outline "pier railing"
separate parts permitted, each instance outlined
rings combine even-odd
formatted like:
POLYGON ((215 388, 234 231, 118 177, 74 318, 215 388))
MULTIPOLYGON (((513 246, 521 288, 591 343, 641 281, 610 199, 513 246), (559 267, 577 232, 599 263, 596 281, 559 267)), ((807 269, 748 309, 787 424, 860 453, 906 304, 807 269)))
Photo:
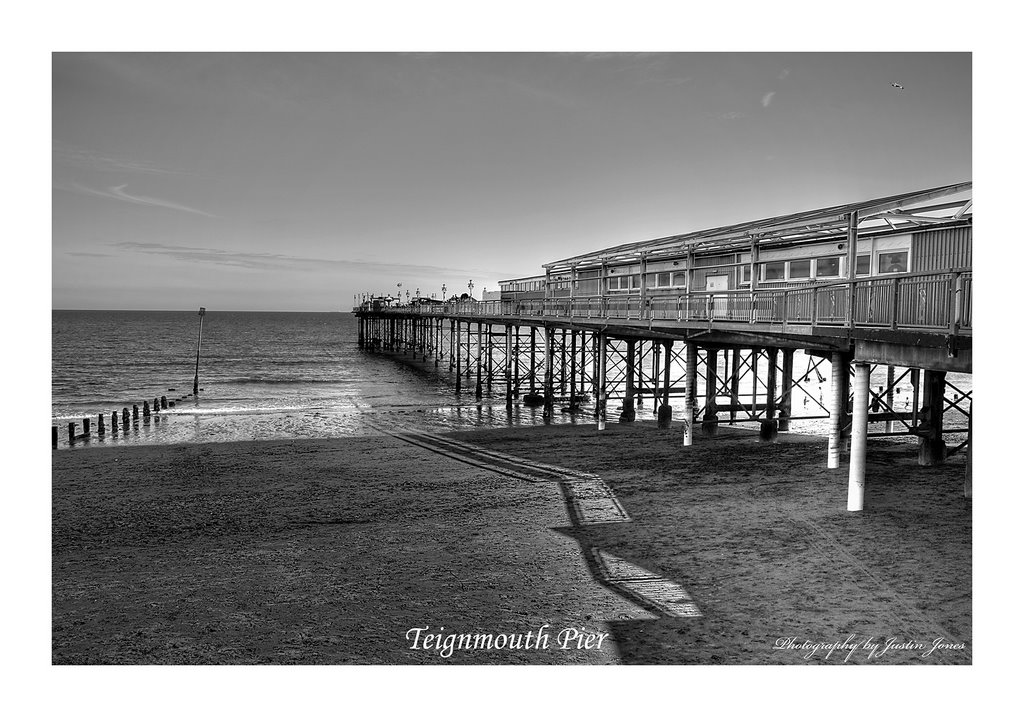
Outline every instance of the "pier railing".
POLYGON ((969 268, 942 272, 919 272, 793 287, 719 292, 697 292, 673 297, 609 296, 558 298, 515 301, 465 301, 456 303, 391 307, 385 311, 429 315, 601 319, 613 319, 630 321, 733 322, 761 325, 843 327, 906 329, 954 333, 970 333, 972 324, 972 272, 969 268))

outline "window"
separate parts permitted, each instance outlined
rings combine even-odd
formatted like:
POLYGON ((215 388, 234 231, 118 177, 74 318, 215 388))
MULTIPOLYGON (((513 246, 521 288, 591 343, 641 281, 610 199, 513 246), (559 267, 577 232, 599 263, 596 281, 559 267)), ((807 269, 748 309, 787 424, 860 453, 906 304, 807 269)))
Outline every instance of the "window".
POLYGON ((823 258, 816 259, 815 266, 815 272, 816 278, 838 277, 840 272, 840 259, 837 257, 823 258))
POLYGON ((811 260, 805 260, 791 261, 789 264, 789 279, 809 279, 811 270, 811 260))
POLYGON ((904 251, 899 252, 879 253, 878 258, 879 273, 900 273, 908 271, 908 252, 904 251))
POLYGON ((856 265, 856 275, 861 276, 870 275, 871 260, 871 256, 869 255, 861 255, 857 256, 856 265))
POLYGON ((667 272, 656 273, 654 287, 657 288, 667 288, 671 286, 671 273, 667 272))
POLYGON ((639 275, 626 275, 624 276, 609 277, 607 281, 608 291, 639 291, 639 275))
POLYGON ((679 272, 674 272, 672 275, 672 286, 677 287, 686 287, 686 271, 681 271, 679 272))
POLYGON ((745 284, 749 284, 751 280, 751 268, 749 264, 746 264, 741 267, 741 283, 745 284))
POLYGON ((779 261, 777 262, 769 262, 764 265, 764 281, 782 281, 786 279, 785 274, 786 262, 779 261))

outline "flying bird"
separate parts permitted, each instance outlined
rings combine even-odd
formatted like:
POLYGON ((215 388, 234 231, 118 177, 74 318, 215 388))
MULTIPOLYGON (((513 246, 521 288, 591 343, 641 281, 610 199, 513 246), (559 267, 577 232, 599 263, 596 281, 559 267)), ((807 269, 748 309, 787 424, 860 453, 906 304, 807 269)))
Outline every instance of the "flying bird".
POLYGON ((893 87, 900 90, 903 90, 904 88, 901 84, 894 82, 890 84, 893 87))

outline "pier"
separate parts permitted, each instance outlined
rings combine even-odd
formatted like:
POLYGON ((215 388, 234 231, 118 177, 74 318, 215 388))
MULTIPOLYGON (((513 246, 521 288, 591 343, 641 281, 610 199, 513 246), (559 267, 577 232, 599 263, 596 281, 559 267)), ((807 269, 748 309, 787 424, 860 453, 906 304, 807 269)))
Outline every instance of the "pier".
MULTIPOLYGON (((827 468, 839 469, 842 455, 848 454, 848 511, 863 510, 867 438, 883 434, 917 437, 919 465, 932 465, 971 447, 972 392, 951 384, 947 375, 972 373, 972 186, 969 182, 613 247, 544 264, 545 274, 502 283, 500 299, 396 304, 388 297, 364 296, 355 308, 363 350, 405 355, 451 373, 457 392, 473 390, 476 399, 502 391, 509 412, 516 401, 541 406, 546 421, 557 411, 589 411, 599 432, 612 420, 632 422, 645 401, 661 428, 681 427, 681 448, 715 433, 720 422, 757 424, 759 440, 770 442, 791 429, 794 396, 809 396, 821 411, 812 417, 828 420, 827 468), (802 387, 812 377, 830 376, 830 395, 819 401, 802 387), (895 396, 905 386, 911 405, 898 406, 895 396), (808 357, 806 369, 794 365, 798 350, 808 357), (682 397, 682 411, 674 416, 671 397, 682 397)), ((972 493, 968 460, 964 495, 972 493)))

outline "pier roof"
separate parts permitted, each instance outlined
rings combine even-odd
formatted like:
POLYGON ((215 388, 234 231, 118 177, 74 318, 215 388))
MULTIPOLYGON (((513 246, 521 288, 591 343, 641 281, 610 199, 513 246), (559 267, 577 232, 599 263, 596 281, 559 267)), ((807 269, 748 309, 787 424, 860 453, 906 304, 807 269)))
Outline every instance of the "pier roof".
POLYGON ((780 216, 638 242, 628 243, 555 261, 542 265, 549 271, 567 270, 573 267, 589 266, 635 260, 644 255, 648 258, 679 256, 690 251, 747 251, 755 240, 759 245, 780 244, 795 244, 847 237, 848 217, 853 211, 858 213, 858 236, 919 231, 923 229, 970 223, 972 216, 972 182, 963 182, 913 192, 780 216))

